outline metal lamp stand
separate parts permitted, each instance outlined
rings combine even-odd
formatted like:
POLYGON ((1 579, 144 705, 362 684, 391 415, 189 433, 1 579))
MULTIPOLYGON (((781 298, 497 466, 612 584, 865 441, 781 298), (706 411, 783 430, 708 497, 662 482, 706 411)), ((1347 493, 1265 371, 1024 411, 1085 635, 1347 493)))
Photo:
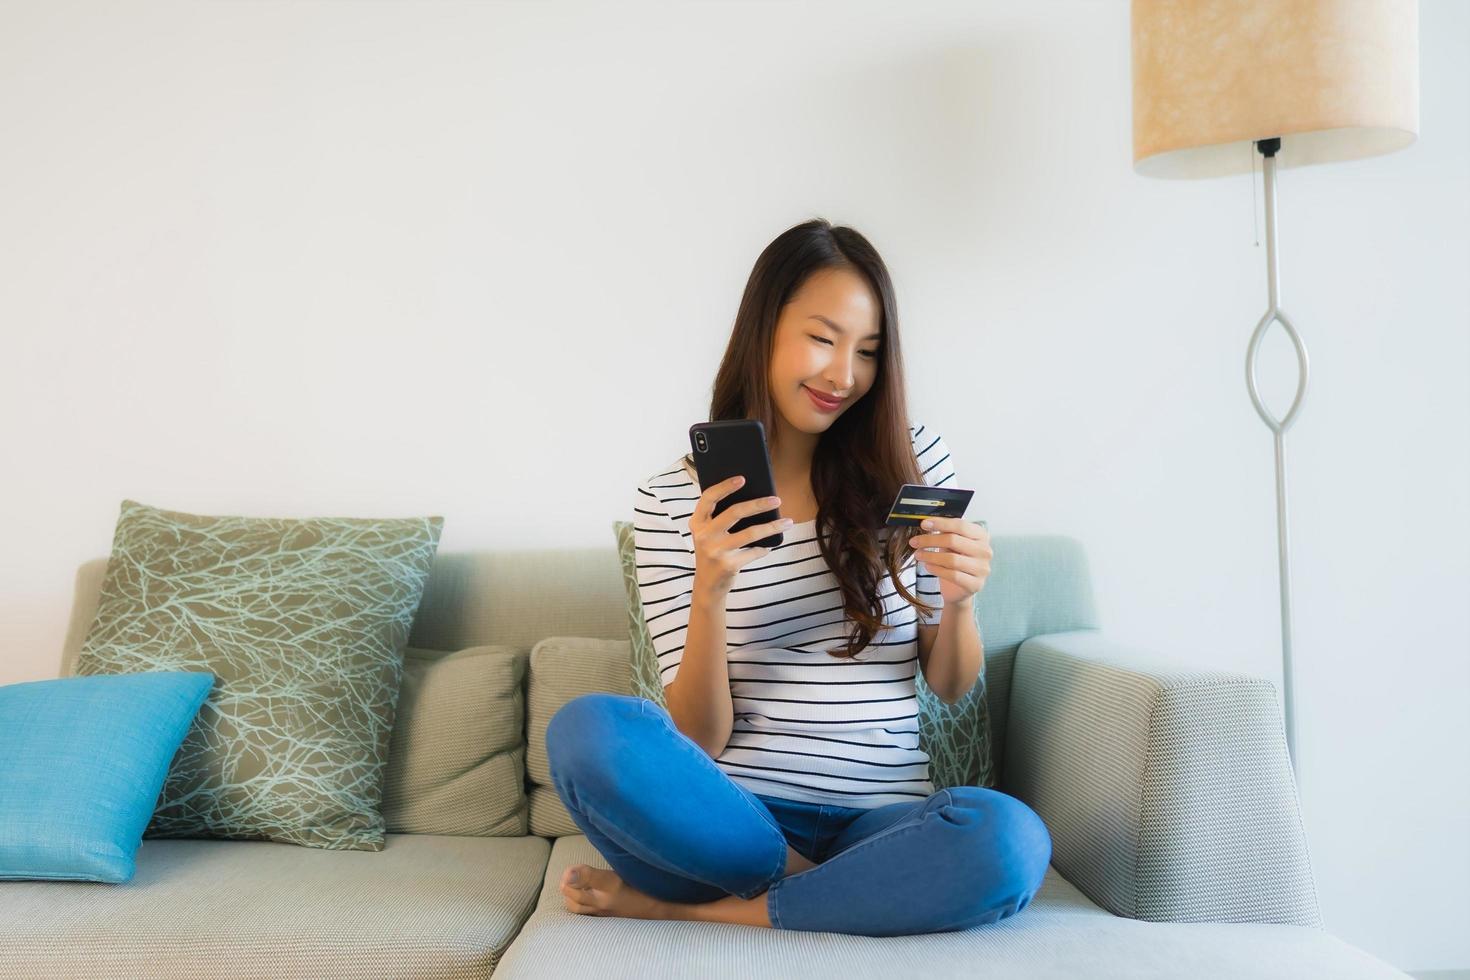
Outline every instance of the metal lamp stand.
POLYGON ((1301 767, 1296 745, 1293 665, 1291 653, 1291 620, 1288 534, 1284 442, 1284 434, 1294 421, 1305 393, 1308 379, 1308 356, 1302 340, 1279 305, 1278 266, 1276 247, 1276 218, 1275 157, 1281 146, 1281 139, 1277 137, 1256 141, 1255 145, 1263 158, 1264 194, 1269 307, 1258 323, 1250 339, 1246 361, 1247 386, 1255 409, 1274 434, 1282 643, 1282 662, 1285 729, 1288 751, 1295 779, 1300 789, 1301 767), (1293 343, 1299 363, 1298 389, 1290 408, 1282 419, 1276 419, 1263 404, 1257 389, 1255 371, 1260 343, 1273 320, 1279 322, 1293 343))

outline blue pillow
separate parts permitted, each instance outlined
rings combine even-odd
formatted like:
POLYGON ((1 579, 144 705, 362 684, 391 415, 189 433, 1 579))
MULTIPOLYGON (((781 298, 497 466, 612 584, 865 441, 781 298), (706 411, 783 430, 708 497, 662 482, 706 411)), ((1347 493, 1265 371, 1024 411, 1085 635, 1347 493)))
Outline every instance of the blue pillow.
POLYGON ((124 883, 134 875, 135 857, 173 759, 215 681, 213 673, 193 671, 159 671, 128 674, 72 677, 0 686, 0 879, 47 879, 124 883))

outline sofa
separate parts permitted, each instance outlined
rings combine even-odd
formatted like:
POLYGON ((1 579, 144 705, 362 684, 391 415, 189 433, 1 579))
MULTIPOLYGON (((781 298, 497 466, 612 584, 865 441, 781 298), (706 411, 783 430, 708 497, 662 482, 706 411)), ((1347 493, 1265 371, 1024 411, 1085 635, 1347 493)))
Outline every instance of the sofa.
MULTIPOLYGON (((1038 896, 1017 916, 964 931, 884 938, 718 924, 577 915, 566 910, 556 883, 570 863, 609 867, 571 821, 550 782, 543 739, 548 718, 570 698, 594 691, 632 692, 627 595, 616 548, 439 555, 412 629, 384 789, 387 846, 380 852, 318 849, 263 841, 146 838, 127 884, 0 881, 0 978, 217 976, 274 978, 853 977, 1403 977, 1402 973, 1323 928, 1274 685, 1236 672, 1188 669, 1106 637, 1097 623, 1084 549, 1071 537, 996 535, 994 571, 975 603, 987 649, 983 681, 968 697, 986 699, 996 786, 1035 808, 1053 835, 1053 862, 1038 896)), ((59 674, 69 674, 92 616, 106 559, 83 564, 59 674)))

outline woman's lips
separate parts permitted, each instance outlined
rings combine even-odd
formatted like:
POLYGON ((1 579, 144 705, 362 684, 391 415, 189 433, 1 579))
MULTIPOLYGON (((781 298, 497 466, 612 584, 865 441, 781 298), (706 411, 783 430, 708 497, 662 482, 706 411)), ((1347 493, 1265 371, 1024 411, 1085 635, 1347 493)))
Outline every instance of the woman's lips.
POLYGON ((803 385, 803 388, 807 393, 810 399, 818 410, 825 412, 835 412, 841 407, 843 400, 828 400, 818 395, 811 389, 803 385))

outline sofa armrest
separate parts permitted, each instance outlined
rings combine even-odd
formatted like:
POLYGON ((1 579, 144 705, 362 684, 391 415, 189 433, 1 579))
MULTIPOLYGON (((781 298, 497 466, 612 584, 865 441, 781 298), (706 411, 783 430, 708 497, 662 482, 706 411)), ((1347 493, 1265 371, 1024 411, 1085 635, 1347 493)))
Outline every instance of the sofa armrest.
POLYGON ((1003 788, 1031 806, 1043 818, 1053 837, 1053 865, 1097 904, 1118 915, 1144 920, 1285 923, 1321 927, 1320 911, 1275 686, 1265 679, 1231 672, 1184 670, 1107 640, 1093 629, 1029 637, 1017 650, 1010 700, 1003 788))

